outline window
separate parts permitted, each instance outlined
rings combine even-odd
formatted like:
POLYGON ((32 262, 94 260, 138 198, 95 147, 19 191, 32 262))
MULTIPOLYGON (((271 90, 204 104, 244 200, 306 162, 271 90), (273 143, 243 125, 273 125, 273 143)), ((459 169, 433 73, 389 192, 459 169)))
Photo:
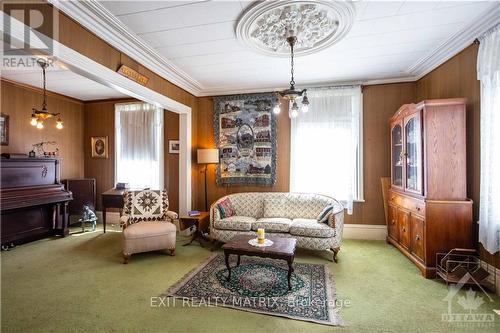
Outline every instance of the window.
POLYGON ((115 105, 116 149, 116 182, 128 183, 131 188, 140 188, 163 189, 163 110, 147 103, 125 103, 115 105))
POLYGON ((500 24, 480 38, 480 45, 477 64, 478 78, 481 84, 480 137, 481 156, 480 177, 479 230, 479 240, 487 251, 493 253, 500 251, 500 153, 500 47, 500 24))
POLYGON ((308 91, 310 110, 307 114, 302 113, 296 118, 292 119, 291 126, 291 192, 309 192, 329 195, 343 202, 349 213, 352 213, 352 200, 363 200, 362 177, 362 147, 361 143, 362 115, 362 99, 361 86, 349 87, 312 89, 308 91))

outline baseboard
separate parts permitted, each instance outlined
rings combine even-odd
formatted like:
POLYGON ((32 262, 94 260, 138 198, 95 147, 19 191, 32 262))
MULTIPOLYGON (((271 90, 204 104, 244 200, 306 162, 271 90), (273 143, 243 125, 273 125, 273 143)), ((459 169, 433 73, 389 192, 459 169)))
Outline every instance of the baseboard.
POLYGON ((358 224, 344 224, 343 234, 343 238, 348 239, 378 240, 385 240, 387 236, 387 225, 380 225, 358 224))

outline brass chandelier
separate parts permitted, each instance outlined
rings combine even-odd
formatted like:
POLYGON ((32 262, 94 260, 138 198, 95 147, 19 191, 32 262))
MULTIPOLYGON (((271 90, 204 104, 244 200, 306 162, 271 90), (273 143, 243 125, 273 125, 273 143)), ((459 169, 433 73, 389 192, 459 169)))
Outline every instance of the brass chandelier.
MULTIPOLYGON (((297 36, 293 36, 293 30, 290 30, 290 36, 286 40, 290 46, 291 52, 291 73, 290 88, 283 91, 278 92, 279 95, 289 101, 289 118, 296 118, 299 114, 299 107, 297 101, 302 96, 301 105, 302 103, 301 110, 304 114, 309 111, 309 101, 307 95, 307 89, 299 90, 295 90, 294 71, 294 46, 297 40, 297 36)), ((274 107, 273 112, 276 114, 280 113, 281 109, 280 102, 274 107)))
POLYGON ((47 107, 46 79, 46 68, 48 67, 48 63, 43 59, 38 59, 37 61, 38 65, 42 68, 43 74, 43 99, 41 111, 35 108, 32 108, 31 122, 29 123, 39 129, 44 129, 44 120, 57 116, 58 118, 56 122, 56 129, 63 129, 63 123, 60 117, 60 113, 54 113, 48 112, 47 107))

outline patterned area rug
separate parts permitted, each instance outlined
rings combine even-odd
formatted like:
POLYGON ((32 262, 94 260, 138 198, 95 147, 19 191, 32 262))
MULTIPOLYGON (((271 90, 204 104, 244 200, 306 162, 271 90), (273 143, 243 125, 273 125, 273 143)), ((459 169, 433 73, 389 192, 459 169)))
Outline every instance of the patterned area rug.
POLYGON ((220 254, 214 254, 197 268, 186 275, 162 295, 176 297, 197 305, 223 306, 248 311, 335 326, 342 325, 342 320, 335 306, 335 291, 333 279, 330 275, 328 268, 324 265, 300 263, 294 263, 294 272, 291 279, 292 290, 288 290, 287 277, 288 268, 285 261, 242 256, 240 266, 236 267, 236 256, 232 255, 230 260, 232 277, 229 283, 226 279, 228 273, 224 261, 224 256, 220 254))

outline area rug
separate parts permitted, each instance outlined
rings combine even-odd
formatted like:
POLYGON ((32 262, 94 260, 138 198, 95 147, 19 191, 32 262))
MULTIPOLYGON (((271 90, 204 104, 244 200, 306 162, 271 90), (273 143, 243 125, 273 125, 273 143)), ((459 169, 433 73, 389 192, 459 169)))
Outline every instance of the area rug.
POLYGON ((294 263, 294 272, 291 278, 292 289, 288 290, 287 277, 288 268, 285 261, 242 256, 240 266, 236 267, 236 256, 231 255, 231 281, 226 281, 227 273, 223 254, 214 254, 198 267, 186 275, 162 295, 177 298, 196 306, 222 306, 252 312, 335 326, 342 325, 342 320, 336 307, 334 281, 325 265, 301 263, 294 263))

